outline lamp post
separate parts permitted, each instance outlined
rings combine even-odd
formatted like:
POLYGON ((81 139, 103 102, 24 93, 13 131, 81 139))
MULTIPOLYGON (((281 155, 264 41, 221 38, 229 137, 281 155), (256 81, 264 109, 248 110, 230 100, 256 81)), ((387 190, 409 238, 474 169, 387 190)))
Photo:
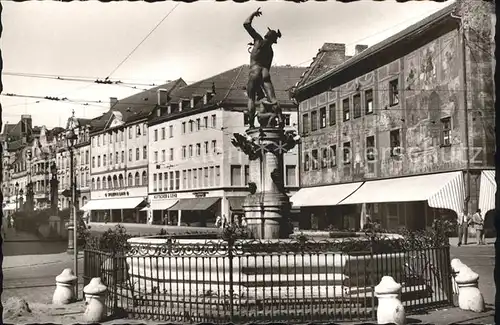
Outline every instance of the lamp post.
MULTIPOLYGON (((77 138, 75 131, 78 122, 74 116, 74 109, 72 115, 68 120, 66 131, 66 137, 67 145, 70 155, 70 176, 71 180, 70 182, 71 202, 70 219, 68 223, 68 246, 67 253, 73 253, 74 257, 74 272, 78 279, 78 253, 77 232, 77 228, 76 197, 76 187, 75 189, 76 182, 74 178, 74 148, 77 138)), ((76 281, 75 288, 75 293, 77 299, 78 297, 78 281, 76 281)))
POLYGON ((57 178, 57 167, 55 162, 52 162, 50 169, 52 177, 50 181, 51 191, 51 207, 52 213, 57 216, 58 214, 58 184, 59 182, 57 178))
POLYGON ((19 209, 19 184, 17 181, 15 184, 15 189, 16 205, 16 213, 19 209))

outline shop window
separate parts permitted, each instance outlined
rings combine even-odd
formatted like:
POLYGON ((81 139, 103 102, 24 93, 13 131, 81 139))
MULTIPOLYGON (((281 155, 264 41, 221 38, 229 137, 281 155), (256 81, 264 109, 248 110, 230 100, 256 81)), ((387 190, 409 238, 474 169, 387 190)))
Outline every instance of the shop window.
POLYGON ((331 126, 336 124, 336 105, 337 104, 333 103, 329 105, 329 125, 331 126))
POLYGON ((389 105, 392 106, 399 104, 399 90, 398 79, 395 79, 389 82, 389 105))
POLYGON ((370 114, 373 113, 373 90, 371 89, 365 91, 365 112, 366 114, 370 114))
POLYGON ((347 98, 342 101, 343 120, 344 122, 350 120, 350 105, 349 98, 347 98))

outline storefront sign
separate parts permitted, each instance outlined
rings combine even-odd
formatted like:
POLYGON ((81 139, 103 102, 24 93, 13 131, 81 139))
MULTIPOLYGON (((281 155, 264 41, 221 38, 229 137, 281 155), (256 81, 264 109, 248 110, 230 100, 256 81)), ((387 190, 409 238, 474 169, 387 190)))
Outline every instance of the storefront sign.
POLYGON ((209 193, 207 192, 194 192, 193 194, 196 198, 200 198, 207 197, 205 196, 209 193))
POLYGON ((113 197, 128 196, 129 194, 129 192, 127 191, 120 191, 118 192, 111 192, 105 193, 105 197, 113 197))
POLYGON ((154 195, 153 198, 156 199, 164 199, 177 198, 177 193, 166 193, 164 194, 154 195))

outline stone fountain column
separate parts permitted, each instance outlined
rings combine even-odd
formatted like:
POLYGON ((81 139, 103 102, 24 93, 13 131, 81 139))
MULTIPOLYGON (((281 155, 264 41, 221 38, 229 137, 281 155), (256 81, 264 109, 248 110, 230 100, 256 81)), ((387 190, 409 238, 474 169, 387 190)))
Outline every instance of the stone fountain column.
POLYGON ((260 149, 250 158, 249 182, 256 184, 255 193, 252 193, 246 197, 243 206, 248 229, 256 239, 275 239, 287 236, 285 233, 287 228, 288 212, 290 208, 289 198, 284 190, 283 169, 283 155, 286 151, 283 146, 285 142, 285 134, 282 128, 254 128, 246 131, 247 138, 251 138, 253 142, 257 144, 260 149))

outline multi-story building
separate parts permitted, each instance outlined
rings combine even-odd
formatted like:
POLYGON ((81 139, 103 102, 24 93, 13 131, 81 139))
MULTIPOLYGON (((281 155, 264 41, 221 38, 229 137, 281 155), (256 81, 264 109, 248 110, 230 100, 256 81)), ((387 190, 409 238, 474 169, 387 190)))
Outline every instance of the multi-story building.
MULTIPOLYGON (((466 206, 472 214, 480 206, 484 216, 494 208, 494 154, 495 150, 494 123, 494 92, 490 51, 491 41, 476 37, 471 29, 464 36, 460 27, 460 20, 453 16, 454 4, 393 36, 320 73, 308 77, 307 72, 293 95, 299 103, 301 142, 301 189, 292 199, 294 205, 301 207, 304 216, 300 227, 324 228, 329 227, 359 229, 369 217, 387 229, 402 227, 421 229, 431 225, 435 217, 447 217, 454 221, 466 206)), ((322 61, 344 56, 345 48, 338 46, 332 53, 317 57, 310 70, 323 66, 322 61)))
POLYGON ((15 124, 5 124, 1 139, 4 150, 3 155, 3 172, 2 192, 4 199, 3 209, 6 214, 14 212, 21 209, 26 201, 26 197, 29 181, 28 172, 29 170, 31 145, 33 139, 37 136, 36 131, 32 126, 32 120, 30 115, 22 115, 20 121, 15 124))
MULTIPOLYGON (((149 122, 149 222, 178 225, 183 224, 203 226, 214 222, 217 215, 231 219, 233 215, 243 213, 241 206, 244 198, 248 193, 249 158, 230 143, 234 133, 243 133, 248 127, 246 113, 248 100, 246 96, 245 87, 249 70, 249 65, 243 65, 236 68, 176 90, 169 99, 158 93, 159 103, 149 122)), ((305 69, 288 66, 277 66, 271 68, 271 77, 284 113, 287 127, 295 127, 297 120, 297 106, 289 99, 289 91, 299 80, 305 69)), ((292 151, 285 155, 286 185, 291 194, 298 189, 297 151, 292 151)))
MULTIPOLYGON (((77 211, 87 203, 90 198, 90 141, 91 119, 76 118, 77 124, 75 131, 77 137, 74 145, 73 152, 74 179, 77 192, 76 201, 77 211)), ((70 190, 71 186, 71 170, 70 153, 68 149, 68 142, 66 136, 66 130, 63 129, 63 132, 59 132, 56 137, 56 149, 57 153, 55 159, 57 171, 58 187, 58 205, 61 210, 70 209, 71 197, 67 197, 61 194, 66 190, 70 190)))
POLYGON ((161 95, 168 97, 172 90, 186 85, 182 78, 129 97, 119 101, 115 98, 111 98, 110 110, 101 116, 91 121, 92 129, 90 133, 91 145, 90 151, 91 157, 90 166, 91 182, 91 200, 81 209, 91 211, 91 221, 102 221, 106 217, 108 221, 121 222, 146 222, 147 215, 145 211, 140 211, 148 193, 148 130, 147 121, 157 102, 157 90, 161 89, 161 95))

